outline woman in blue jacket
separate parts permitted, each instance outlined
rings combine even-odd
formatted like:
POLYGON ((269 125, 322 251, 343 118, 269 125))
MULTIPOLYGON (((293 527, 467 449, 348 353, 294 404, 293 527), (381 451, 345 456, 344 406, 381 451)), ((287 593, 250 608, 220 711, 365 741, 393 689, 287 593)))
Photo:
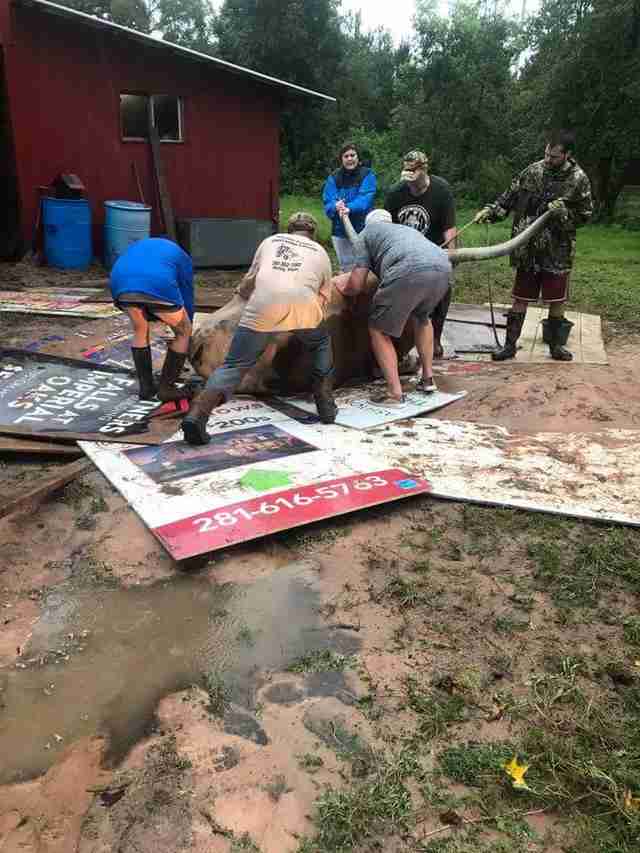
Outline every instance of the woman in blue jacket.
POLYGON ((341 167, 327 177, 323 190, 323 202, 326 215, 332 222, 332 241, 342 273, 350 271, 355 266, 355 256, 352 246, 345 233, 341 218, 343 212, 348 214, 354 229, 358 234, 363 229, 366 215, 373 208, 377 185, 376 176, 371 169, 360 164, 356 144, 349 142, 343 145, 339 153, 341 167))
POLYGON ((177 400, 188 395, 175 385, 186 360, 191 336, 194 306, 193 270, 191 257, 175 243, 163 238, 146 238, 132 244, 117 260, 110 274, 110 287, 114 304, 129 316, 133 331, 132 354, 140 387, 139 395, 142 400, 152 399, 156 394, 162 402, 177 400), (172 329, 175 338, 169 344, 157 389, 153 377, 149 321, 160 320, 172 329))

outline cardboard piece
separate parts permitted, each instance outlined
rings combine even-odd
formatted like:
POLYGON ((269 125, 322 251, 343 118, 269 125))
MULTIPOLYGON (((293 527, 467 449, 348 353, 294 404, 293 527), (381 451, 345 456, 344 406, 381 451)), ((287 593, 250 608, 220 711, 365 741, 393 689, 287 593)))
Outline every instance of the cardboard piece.
MULTIPOLYGON (((371 395, 384 389, 384 382, 377 382, 362 386, 339 389, 335 395, 338 412, 335 423, 341 426, 356 429, 365 430, 435 411, 460 399, 466 395, 465 391, 453 394, 439 391, 429 395, 411 390, 405 392, 405 404, 398 406, 387 406, 371 402, 371 395)), ((310 396, 286 398, 285 402, 308 413, 316 414, 315 404, 310 396)))
MULTIPOLYGON (((180 433, 156 448, 117 448, 100 443, 81 442, 82 448, 122 494, 175 559, 183 559, 337 515, 428 491, 429 483, 415 478, 402 469, 387 469, 363 447, 345 453, 334 443, 327 449, 326 427, 301 423, 258 400, 237 398, 214 411, 209 421, 210 444, 194 448, 182 442, 180 433), (257 496, 253 488, 247 489, 246 479, 248 472, 285 475, 292 484, 283 490, 281 481, 257 496)), ((341 436, 346 431, 334 427, 341 436)))

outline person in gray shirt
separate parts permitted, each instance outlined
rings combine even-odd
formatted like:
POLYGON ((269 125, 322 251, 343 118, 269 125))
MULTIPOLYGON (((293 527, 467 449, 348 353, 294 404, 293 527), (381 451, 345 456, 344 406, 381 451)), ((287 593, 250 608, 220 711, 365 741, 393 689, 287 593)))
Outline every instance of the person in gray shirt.
POLYGON ((346 282, 338 286, 345 296, 358 294, 365 288, 368 270, 373 271, 379 280, 379 285, 370 307, 368 325, 372 349, 388 385, 384 393, 372 397, 372 401, 389 405, 398 405, 404 402, 398 367, 397 353, 392 339, 401 337, 407 321, 413 321, 416 347, 422 364, 422 377, 416 388, 428 394, 436 390, 433 378, 433 329, 430 319, 431 314, 448 289, 451 266, 448 254, 411 227, 392 223, 391 214, 384 210, 377 209, 368 213, 364 229, 359 236, 355 266, 346 282))

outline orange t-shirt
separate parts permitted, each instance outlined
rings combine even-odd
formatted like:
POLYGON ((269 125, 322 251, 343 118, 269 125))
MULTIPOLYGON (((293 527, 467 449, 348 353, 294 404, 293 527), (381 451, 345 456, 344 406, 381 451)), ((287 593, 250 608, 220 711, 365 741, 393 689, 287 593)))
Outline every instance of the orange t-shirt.
POLYGON ((328 296, 332 271, 330 260, 325 250, 316 242, 302 233, 290 234, 277 234, 264 240, 257 249, 251 266, 238 289, 243 296, 253 289, 239 323, 240 326, 263 332, 277 332, 316 328, 324 318, 324 308, 328 296))

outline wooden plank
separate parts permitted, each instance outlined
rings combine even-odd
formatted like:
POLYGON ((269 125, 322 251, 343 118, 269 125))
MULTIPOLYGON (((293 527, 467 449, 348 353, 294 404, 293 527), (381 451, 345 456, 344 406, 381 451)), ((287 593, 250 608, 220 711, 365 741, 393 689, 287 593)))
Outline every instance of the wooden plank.
MULTIPOLYGON (((602 338, 600 315, 584 314, 580 312, 567 311, 565 317, 575 324, 568 339, 567 347, 573 354, 573 364, 607 364, 608 362, 602 338)), ((529 307, 519 342, 520 348, 517 353, 516 359, 518 363, 552 363, 548 346, 542 340, 542 320, 547 318, 547 307, 535 305, 529 307)))
MULTIPOLYGON (((603 364, 608 364, 608 360, 602 335, 601 318, 597 315, 581 314, 581 343, 582 359, 584 363, 603 364)), ((568 343, 571 344, 571 336, 568 343)))
POLYGON ((149 135, 154 169, 166 235, 171 240, 176 241, 176 236, 175 221, 169 193, 164 172, 161 154, 159 137, 150 112, 149 119, 149 135))
POLYGON ((19 511, 25 511, 39 504, 53 492, 65 485, 78 476, 93 467, 92 462, 86 458, 78 461, 62 466, 54 476, 44 479, 36 486, 20 494, 14 499, 0 507, 0 518, 4 518, 19 511))
POLYGON ((14 438, 0 435, 0 454, 48 455, 65 456, 72 456, 76 457, 82 455, 82 451, 77 445, 69 446, 57 443, 21 438, 14 438))
MULTIPOLYGON (((14 425, 8 426, 0 424, 0 435, 6 435, 22 437, 26 439, 46 439, 53 442, 68 443, 74 443, 81 440, 111 443, 128 444, 155 445, 162 443, 167 434, 175 430, 175 423, 173 429, 152 430, 155 434, 146 433, 142 435, 131 434, 119 436, 92 432, 73 432, 35 431, 28 428, 14 425)), ((150 420, 150 426, 162 424, 163 420, 150 420)))

